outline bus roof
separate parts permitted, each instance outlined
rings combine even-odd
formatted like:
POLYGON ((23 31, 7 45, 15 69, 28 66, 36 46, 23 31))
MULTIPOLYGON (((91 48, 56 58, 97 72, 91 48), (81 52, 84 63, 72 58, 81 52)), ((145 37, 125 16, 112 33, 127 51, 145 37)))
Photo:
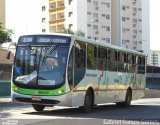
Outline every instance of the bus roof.
POLYGON ((88 39, 87 38, 74 35, 70 34, 56 33, 42 33, 38 34, 27 34, 22 36, 31 35, 55 35, 64 36, 71 37, 71 38, 79 40, 84 41, 87 43, 95 44, 96 45, 103 46, 109 48, 115 49, 120 51, 124 51, 129 53, 133 53, 139 55, 148 57, 147 56, 147 55, 143 53, 138 51, 125 48, 119 46, 113 45, 100 41, 96 40, 88 39))

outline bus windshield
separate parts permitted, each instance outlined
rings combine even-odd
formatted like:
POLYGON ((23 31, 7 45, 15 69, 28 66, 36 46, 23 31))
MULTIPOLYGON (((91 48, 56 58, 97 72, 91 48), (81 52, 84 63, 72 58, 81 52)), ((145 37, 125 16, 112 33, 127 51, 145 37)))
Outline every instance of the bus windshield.
POLYGON ((68 46, 62 46, 55 44, 44 46, 39 45, 35 45, 29 44, 30 45, 25 45, 17 46, 17 49, 15 57, 14 68, 13 73, 14 71, 13 79, 15 83, 16 84, 28 86, 51 86, 53 87, 57 85, 61 85, 64 84, 65 80, 65 73, 67 61, 68 54, 69 48, 68 46))

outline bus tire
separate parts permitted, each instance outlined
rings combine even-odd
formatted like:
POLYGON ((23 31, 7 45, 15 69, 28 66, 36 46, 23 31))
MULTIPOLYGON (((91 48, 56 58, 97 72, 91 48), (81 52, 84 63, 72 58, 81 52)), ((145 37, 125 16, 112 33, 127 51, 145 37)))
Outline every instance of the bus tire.
POLYGON ((32 104, 32 106, 34 110, 39 112, 44 110, 45 106, 45 105, 32 104))
POLYGON ((91 89, 87 90, 87 91, 85 95, 84 101, 84 105, 85 106, 81 107, 83 112, 87 113, 88 112, 92 109, 94 100, 94 96, 92 90, 91 89))
POLYGON ((132 93, 131 89, 128 89, 126 94, 125 101, 123 102, 118 102, 115 104, 119 107, 129 107, 131 104, 132 97, 132 93))

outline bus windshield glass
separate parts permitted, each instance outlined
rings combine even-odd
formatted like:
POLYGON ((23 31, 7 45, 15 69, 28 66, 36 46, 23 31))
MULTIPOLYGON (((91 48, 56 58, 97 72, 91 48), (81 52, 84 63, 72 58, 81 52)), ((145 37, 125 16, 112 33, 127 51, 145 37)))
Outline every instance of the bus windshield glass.
POLYGON ((49 36, 49 39, 40 37, 35 38, 34 39, 35 35, 31 41, 31 37, 28 37, 28 41, 26 38, 20 38, 19 44, 17 47, 15 58, 14 67, 14 71, 13 69, 14 74, 13 77, 15 84, 23 85, 28 86, 37 86, 42 87, 44 86, 53 87, 57 85, 61 85, 64 84, 65 80, 65 73, 67 60, 69 48, 69 43, 70 43, 69 39, 65 38, 52 38, 52 40, 49 36), (57 43, 57 41, 59 41, 64 42, 62 43, 57 43), (52 41, 56 41, 56 43, 54 42, 52 41), (68 43, 64 43, 65 41, 68 43))

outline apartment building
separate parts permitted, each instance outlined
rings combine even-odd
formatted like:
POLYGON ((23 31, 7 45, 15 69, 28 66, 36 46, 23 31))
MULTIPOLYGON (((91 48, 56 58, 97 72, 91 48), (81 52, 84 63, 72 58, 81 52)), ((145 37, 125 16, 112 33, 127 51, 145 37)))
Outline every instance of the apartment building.
POLYGON ((84 32, 86 37, 89 39, 93 39, 98 41, 102 41, 110 44, 117 45, 122 47, 140 51, 146 52, 147 56, 150 47, 149 44, 149 37, 147 30, 149 31, 149 20, 148 14, 149 6, 149 0, 42 0, 42 14, 43 12, 42 22, 43 26, 42 31, 45 32, 57 32, 59 33, 64 32, 64 29, 70 29, 75 32, 80 30, 84 32), (145 29, 144 34, 141 30, 145 29), (146 24, 148 27, 145 27, 146 24))
POLYGON ((52 32, 56 32, 60 33, 64 31, 65 19, 65 15, 64 17, 65 12, 64 11, 65 9, 64 0, 49 0, 49 31, 52 32))
POLYGON ((0 23, 3 25, 1 26, 5 26, 5 0, 0 0, 0 23))
POLYGON ((127 48, 131 49, 136 50, 142 51, 142 0, 112 0, 112 21, 111 25, 112 27, 112 31, 111 40, 113 45, 118 45, 127 48))
POLYGON ((152 50, 150 54, 150 58, 151 56, 150 61, 152 63, 149 63, 153 66, 159 66, 160 68, 160 51, 156 50, 152 50))
POLYGON ((65 2, 66 7, 65 12, 65 27, 70 29, 74 31, 80 30, 84 32, 86 37, 89 39, 91 39, 103 41, 109 43, 111 43, 111 0, 80 0, 74 1, 76 0, 71 0, 67 1, 67 0, 65 2))
MULTIPOLYGON (((57 32, 59 33, 64 32, 64 29, 70 29, 75 32, 77 31, 81 31, 84 32, 86 37, 90 39, 105 41, 105 42, 110 43, 111 41, 111 0, 100 0, 102 1, 96 0, 49 0, 49 31, 52 32, 57 32)), ((44 7, 46 2, 41 6, 44 7)), ((46 0, 42 0, 44 1, 46 0)))

